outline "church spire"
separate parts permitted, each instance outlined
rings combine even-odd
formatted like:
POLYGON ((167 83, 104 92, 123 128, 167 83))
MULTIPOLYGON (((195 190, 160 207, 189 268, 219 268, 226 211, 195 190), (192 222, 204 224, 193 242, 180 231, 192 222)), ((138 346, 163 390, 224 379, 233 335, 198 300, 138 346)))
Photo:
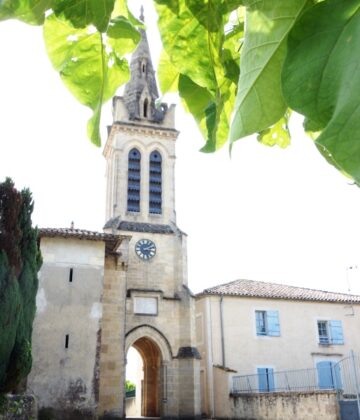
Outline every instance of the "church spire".
MULTIPOLYGON (((141 39, 136 49, 132 55, 130 63, 130 81, 125 85, 124 100, 129 116, 129 120, 134 120, 145 119, 154 122, 161 123, 164 117, 164 110, 155 108, 155 102, 159 97, 159 95, 148 42, 146 33, 144 29, 140 29, 141 39)), ((144 17, 143 8, 141 8, 140 16, 140 20, 144 21, 144 17)))
POLYGON ((144 9, 143 5, 141 5, 140 10, 140 14, 139 19, 143 22, 145 21, 144 16, 144 9))

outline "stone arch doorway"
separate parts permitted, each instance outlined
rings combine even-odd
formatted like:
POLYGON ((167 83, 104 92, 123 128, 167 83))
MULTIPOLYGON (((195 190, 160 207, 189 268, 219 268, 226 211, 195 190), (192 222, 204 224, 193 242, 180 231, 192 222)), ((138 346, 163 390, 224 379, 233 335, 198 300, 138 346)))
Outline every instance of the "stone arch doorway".
MULTIPOLYGON (((148 325, 140 325, 129 331, 126 335, 125 351, 127 356, 130 348, 134 348, 141 358, 143 371, 142 375, 141 394, 141 416, 146 417, 159 417, 167 415, 168 374, 172 359, 173 359, 171 346, 166 338, 160 331, 153 327, 148 325)), ((130 368, 128 362, 126 368, 130 368)))
POLYGON ((160 417, 161 408, 160 405, 161 381, 161 373, 162 359, 159 347, 150 337, 143 337, 136 340, 132 345, 132 346, 139 354, 142 360, 143 375, 142 378, 140 392, 141 403, 140 404, 141 416, 146 417, 160 417))

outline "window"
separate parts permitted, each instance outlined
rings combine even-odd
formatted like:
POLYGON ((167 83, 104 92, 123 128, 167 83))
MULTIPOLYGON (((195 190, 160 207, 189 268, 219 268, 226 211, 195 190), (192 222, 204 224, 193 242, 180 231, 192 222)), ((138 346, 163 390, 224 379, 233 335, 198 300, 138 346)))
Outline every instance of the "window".
POLYGON ((317 323, 319 340, 319 344, 325 345, 334 344, 344 344, 344 341, 342 328, 342 324, 340 320, 329 320, 331 321, 323 320, 318 320, 317 323))
POLYGON ((146 62, 144 59, 141 63, 141 72, 143 77, 145 76, 146 70, 146 62))
POLYGON ((258 387, 260 392, 271 392, 275 390, 274 381, 274 373, 273 368, 267 367, 263 368, 257 368, 258 380, 258 387))
POLYGON ((150 170, 149 177, 149 212, 152 214, 162 214, 162 160, 161 156, 159 152, 155 150, 151 153, 150 157, 150 161, 149 170, 150 170))
POLYGON ((148 117, 148 100, 147 97, 144 101, 143 106, 143 117, 146 118, 148 117))
POLYGON ((318 325, 319 343, 322 344, 329 344, 330 340, 328 328, 328 322, 326 321, 318 321, 318 325))
POLYGON ((127 210, 133 212, 140 212, 140 171, 141 155, 139 151, 134 148, 129 152, 128 159, 128 187, 127 206, 127 210))
POLYGON ((255 311, 256 323, 256 332, 257 336, 280 336, 280 331, 279 316, 278 311, 255 311))
POLYGON ((68 349, 69 347, 69 334, 66 334, 65 337, 65 349, 68 349))
POLYGON ((69 275, 69 282, 71 283, 73 280, 73 268, 70 268, 69 275))

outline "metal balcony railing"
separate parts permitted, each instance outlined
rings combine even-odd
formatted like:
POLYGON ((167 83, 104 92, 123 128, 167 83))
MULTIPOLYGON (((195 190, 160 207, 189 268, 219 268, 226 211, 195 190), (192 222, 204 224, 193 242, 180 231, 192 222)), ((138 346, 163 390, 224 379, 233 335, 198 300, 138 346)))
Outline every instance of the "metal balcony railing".
POLYGON ((231 392, 234 394, 243 393, 280 392, 300 392, 320 390, 331 389, 338 390, 342 387, 340 374, 335 372, 335 369, 326 367, 328 368, 315 368, 277 372, 270 371, 266 373, 262 373, 251 375, 233 376, 232 381, 232 388, 231 392))

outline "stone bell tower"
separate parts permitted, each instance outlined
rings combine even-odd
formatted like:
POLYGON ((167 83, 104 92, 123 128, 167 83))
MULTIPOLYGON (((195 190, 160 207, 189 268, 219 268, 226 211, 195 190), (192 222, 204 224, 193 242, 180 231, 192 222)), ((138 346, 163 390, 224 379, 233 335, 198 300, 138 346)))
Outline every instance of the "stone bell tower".
POLYGON ((133 54, 130 65, 131 78, 125 87, 124 97, 113 97, 113 123, 110 129, 109 138, 104 151, 104 155, 107 161, 107 194, 106 217, 107 222, 114 219, 158 224, 175 224, 174 181, 175 143, 178 133, 175 128, 175 105, 157 104, 159 96, 147 38, 145 31, 140 29, 142 38, 136 50, 133 54))
POLYGON ((195 347, 195 330, 194 299, 187 286, 186 235, 176 226, 174 177, 175 155, 175 143, 179 133, 175 128, 175 105, 157 104, 159 95, 146 32, 141 29, 141 40, 132 56, 130 66, 131 76, 122 95, 113 98, 113 121, 104 150, 107 167, 106 223, 104 228, 105 232, 122 235, 129 238, 126 248, 120 249, 122 265, 121 272, 126 271, 126 276, 116 281, 116 267, 108 267, 107 274, 113 269, 113 280, 104 280, 104 287, 109 291, 111 298, 103 313, 103 331, 111 331, 110 325, 115 325, 114 343, 120 334, 123 339, 123 348, 109 355, 110 342, 105 336, 101 343, 107 353, 103 356, 104 368, 100 373, 100 412, 109 412, 120 416, 124 415, 124 400, 108 393, 112 377, 119 378, 117 396, 122 395, 125 378, 126 355, 130 347, 134 347, 140 354, 143 362, 143 383, 141 391, 141 416, 177 419, 184 418, 192 419, 200 417, 199 354, 195 347), (107 367, 110 363, 116 372, 107 367), (118 363, 122 357, 123 365, 118 363))

